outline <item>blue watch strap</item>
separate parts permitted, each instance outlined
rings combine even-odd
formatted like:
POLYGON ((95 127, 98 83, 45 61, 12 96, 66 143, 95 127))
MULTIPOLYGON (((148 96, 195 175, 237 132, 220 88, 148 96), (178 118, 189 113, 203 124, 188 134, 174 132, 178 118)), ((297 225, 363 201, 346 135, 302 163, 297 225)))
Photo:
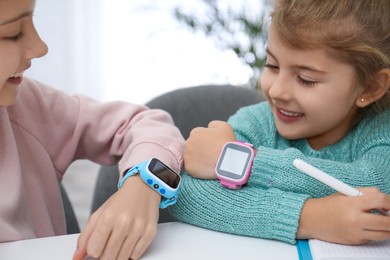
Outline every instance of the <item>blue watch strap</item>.
MULTIPOLYGON (((153 189, 150 179, 147 174, 146 169, 147 168, 150 161, 151 160, 147 160, 137 165, 130 169, 126 172, 121 180, 118 184, 118 190, 122 187, 124 182, 129 178, 139 173, 142 180, 149 186, 153 189)), ((178 189, 175 195, 167 198, 165 193, 163 189, 163 191, 154 189, 157 192, 161 195, 161 199, 160 206, 158 206, 162 209, 167 207, 175 203, 176 203, 178 195, 178 189)))
POLYGON ((123 177, 119 183, 118 184, 118 189, 120 189, 123 185, 124 182, 129 178, 139 173, 140 166, 141 167, 145 167, 147 165, 147 161, 139 164, 130 169, 126 172, 125 172, 123 177))
POLYGON ((167 207, 176 203, 177 199, 176 197, 168 198, 162 197, 160 204, 159 208, 160 207, 162 209, 167 208, 167 207))

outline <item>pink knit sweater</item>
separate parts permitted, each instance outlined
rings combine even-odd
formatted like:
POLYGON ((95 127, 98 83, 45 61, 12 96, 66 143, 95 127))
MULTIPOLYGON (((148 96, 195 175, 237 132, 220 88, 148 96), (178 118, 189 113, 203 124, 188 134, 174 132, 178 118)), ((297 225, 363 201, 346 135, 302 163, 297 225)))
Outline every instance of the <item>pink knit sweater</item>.
POLYGON ((135 164, 153 156, 157 157, 179 172, 182 162, 183 139, 168 113, 161 110, 150 110, 143 106, 120 102, 101 103, 84 96, 71 96, 32 80, 24 79, 16 103, 8 107, 0 107, 0 242, 64 234, 66 230, 64 215, 59 188, 59 184, 68 166, 77 159, 88 159, 101 164, 113 164, 119 160, 119 167, 121 172, 135 164))

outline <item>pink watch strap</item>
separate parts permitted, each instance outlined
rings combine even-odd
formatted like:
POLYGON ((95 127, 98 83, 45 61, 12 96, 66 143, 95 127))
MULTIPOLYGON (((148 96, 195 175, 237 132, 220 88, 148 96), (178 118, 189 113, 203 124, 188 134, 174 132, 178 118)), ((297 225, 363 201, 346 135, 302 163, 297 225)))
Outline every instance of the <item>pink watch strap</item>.
MULTIPOLYGON (((232 189, 240 189, 242 185, 245 185, 249 179, 256 150, 254 149, 252 144, 240 141, 234 141, 236 142, 228 142, 223 148, 216 167, 216 175, 217 177, 220 181, 221 186, 232 189), (224 160, 224 151, 228 145, 232 146, 230 145, 233 143, 240 146, 245 146, 249 148, 250 150, 248 161, 248 164, 247 164, 245 169, 243 169, 242 177, 238 179, 234 178, 230 178, 226 173, 219 173, 217 167, 220 166, 220 160, 224 160)), ((224 172, 223 169, 222 172, 224 172)))

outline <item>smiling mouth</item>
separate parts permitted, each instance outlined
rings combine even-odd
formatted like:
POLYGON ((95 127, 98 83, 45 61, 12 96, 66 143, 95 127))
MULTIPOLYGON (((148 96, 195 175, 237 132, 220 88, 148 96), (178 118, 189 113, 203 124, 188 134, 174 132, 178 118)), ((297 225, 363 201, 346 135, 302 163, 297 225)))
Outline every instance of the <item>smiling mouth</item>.
POLYGON ((8 78, 7 83, 11 84, 15 86, 19 86, 23 79, 23 75, 24 71, 20 72, 18 72, 13 74, 8 78))
POLYGON ((23 72, 18 72, 13 74, 13 75, 10 76, 10 78, 19 78, 23 77, 23 73, 25 72, 21 71, 23 72))
POLYGON ((303 115, 303 113, 294 112, 281 109, 282 108, 277 108, 278 112, 283 115, 285 116, 292 117, 298 117, 303 115))
POLYGON ((276 114, 277 118, 283 122, 288 123, 292 123, 298 120, 304 116, 304 114, 302 113, 294 112, 286 110, 280 108, 276 108, 276 114))

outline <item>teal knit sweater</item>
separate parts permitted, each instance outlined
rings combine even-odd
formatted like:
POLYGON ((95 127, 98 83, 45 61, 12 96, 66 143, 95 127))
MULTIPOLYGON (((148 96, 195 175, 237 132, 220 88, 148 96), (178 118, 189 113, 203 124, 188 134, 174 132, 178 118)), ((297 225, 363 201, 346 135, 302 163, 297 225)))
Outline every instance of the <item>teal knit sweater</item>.
POLYGON ((390 195, 390 111, 364 119, 339 142, 319 150, 312 150, 306 139, 294 140, 287 140, 278 134, 274 122, 268 103, 264 102, 258 104, 242 108, 227 121, 233 127, 237 140, 253 144, 257 151, 248 185, 239 190, 231 190, 221 187, 218 180, 204 180, 193 178, 184 172, 182 177, 181 192, 177 203, 169 209, 178 220, 209 229, 233 234, 280 240, 292 244, 296 243, 296 236, 300 215, 304 202, 309 198, 323 197, 331 194, 335 191, 311 177, 300 172, 292 166, 292 161, 296 158, 302 159, 354 187, 375 186, 390 195))

